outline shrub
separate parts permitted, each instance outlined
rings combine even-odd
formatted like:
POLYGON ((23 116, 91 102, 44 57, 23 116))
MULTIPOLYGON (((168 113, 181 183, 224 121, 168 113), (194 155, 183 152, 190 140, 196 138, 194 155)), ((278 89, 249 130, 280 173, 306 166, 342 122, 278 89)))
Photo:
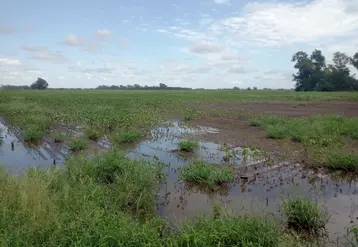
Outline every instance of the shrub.
POLYGON ((196 161, 192 163, 184 166, 181 170, 181 178, 186 181, 209 186, 211 189, 218 185, 231 181, 233 177, 230 169, 228 168, 219 167, 213 164, 208 164, 202 161, 196 161))
POLYGON ((194 140, 183 140, 178 143, 178 144, 180 148, 181 151, 190 152, 194 151, 194 149, 199 147, 199 142, 194 140))
POLYGON ((62 133, 55 133, 53 136, 54 143, 55 142, 59 143, 60 142, 64 142, 66 138, 66 135, 62 133))
POLYGON ((266 131, 267 133, 267 137, 271 139, 282 139, 286 137, 287 135, 287 130, 284 126, 280 125, 272 125, 268 126, 266 131))
POLYGON ((294 199, 289 199, 283 202, 282 209, 287 218, 287 223, 288 227, 292 228, 298 231, 303 231, 312 234, 317 234, 324 228, 328 221, 328 215, 326 211, 322 211, 319 205, 313 202, 308 198, 292 198, 294 199))

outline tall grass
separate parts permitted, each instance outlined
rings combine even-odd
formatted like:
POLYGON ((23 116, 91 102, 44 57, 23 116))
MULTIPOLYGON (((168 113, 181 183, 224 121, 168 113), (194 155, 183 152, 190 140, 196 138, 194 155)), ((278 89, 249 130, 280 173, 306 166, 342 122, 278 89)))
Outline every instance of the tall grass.
POLYGON ((128 131, 126 132, 121 132, 117 134, 112 137, 112 142, 116 143, 114 144, 132 143, 133 143, 137 141, 142 137, 142 133, 137 131, 128 131))
POLYGON ((287 226, 296 230, 306 232, 312 234, 319 234, 323 230, 324 230, 326 225, 328 221, 328 216, 327 212, 321 209, 319 205, 308 198, 299 197, 297 198, 288 199, 283 202, 282 209, 287 218, 287 226))
POLYGON ((23 177, 14 177, 1 170, 0 175, 0 184, 1 188, 0 197, 0 246, 126 246, 145 246, 149 243, 153 246, 161 246, 160 233, 163 227, 163 221, 154 216, 154 209, 156 194, 158 170, 156 166, 137 161, 125 160, 122 155, 114 151, 91 160, 87 160, 80 158, 74 158, 69 161, 67 170, 51 170, 47 171, 31 170, 23 177), (146 216, 145 222, 140 221, 139 216, 146 216), (108 181, 109 176, 114 180, 108 181))
POLYGON ((226 167, 219 167, 213 164, 208 164, 203 161, 196 161, 184 166, 181 170, 180 176, 185 181, 208 186, 211 188, 215 188, 218 185, 229 182, 233 179, 233 176, 230 169, 226 167))
POLYGON ((195 149, 199 147, 199 142, 194 140, 183 140, 179 142, 178 145, 181 151, 190 152, 194 151, 195 149))

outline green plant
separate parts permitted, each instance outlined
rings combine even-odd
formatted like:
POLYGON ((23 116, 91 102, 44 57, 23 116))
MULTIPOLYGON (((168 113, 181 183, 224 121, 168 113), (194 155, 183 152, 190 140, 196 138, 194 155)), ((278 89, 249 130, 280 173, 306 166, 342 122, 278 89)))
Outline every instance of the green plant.
POLYGON ((58 133, 53 134, 53 138, 54 142, 64 142, 66 138, 66 135, 62 133, 56 132, 58 133))
POLYGON ((303 231, 312 234, 319 234, 321 230, 325 229, 325 227, 328 221, 328 215, 326 211, 322 210, 318 204, 313 202, 312 200, 308 198, 299 197, 297 198, 288 199, 283 202, 282 209, 287 218, 287 223, 288 227, 292 228, 298 231, 303 231))
POLYGON ((24 141, 29 141, 29 142, 33 141, 37 141, 41 139, 44 135, 44 131, 39 128, 39 127, 32 125, 31 125, 26 128, 25 129, 23 133, 24 141))
POLYGON ((230 182, 233 178, 230 168, 219 167, 213 164, 208 164, 202 161, 196 161, 184 166, 181 170, 180 176, 184 181, 210 186, 208 187, 213 188, 224 183, 230 182))
POLYGON ((236 217, 238 216, 218 216, 214 218, 201 217, 193 222, 186 222, 182 230, 178 233, 176 241, 177 245, 175 246, 188 246, 192 247, 213 246, 228 246, 259 247, 273 247, 278 246, 279 234, 278 227, 272 221, 263 219, 258 217, 248 216, 236 217))
POLYGON ((258 127, 262 126, 265 124, 261 121, 263 120, 257 119, 251 119, 249 122, 251 126, 258 127))
POLYGON ((199 147, 199 142, 194 140, 183 140, 178 143, 178 144, 181 151, 190 152, 195 151, 193 150, 196 150, 194 149, 199 147))
POLYGON ((267 132, 267 137, 271 139, 282 139, 286 137, 287 135, 287 130, 284 126, 280 125, 278 126, 274 125, 270 125, 267 127, 266 134, 267 132))
POLYGON ((98 141, 100 137, 99 133, 95 130, 91 128, 86 128, 84 134, 85 132, 85 136, 89 139, 94 141, 98 141))
POLYGON ((347 238, 349 242, 349 244, 353 247, 357 246, 358 242, 358 226, 355 226, 351 227, 348 231, 347 238), (348 239, 349 236, 352 236, 351 239, 348 239))
POLYGON ((112 138, 112 141, 116 144, 128 143, 132 143, 137 141, 142 137, 142 133, 141 132, 133 131, 129 131, 127 132, 121 132, 116 135, 112 138))
POLYGON ((87 141, 81 138, 77 138, 79 139, 73 139, 69 145, 70 150, 75 152, 83 150, 87 148, 88 146, 88 145, 87 141))
POLYGON ((358 171, 358 155, 356 154, 352 154, 334 153, 336 154, 331 154, 328 159, 328 164, 326 165, 330 167, 330 168, 347 170, 350 171, 358 171))

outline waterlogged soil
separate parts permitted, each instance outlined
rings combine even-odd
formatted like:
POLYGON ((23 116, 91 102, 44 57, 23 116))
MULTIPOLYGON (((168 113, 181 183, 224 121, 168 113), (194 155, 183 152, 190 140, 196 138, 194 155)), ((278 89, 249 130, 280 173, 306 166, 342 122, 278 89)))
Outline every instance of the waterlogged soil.
POLYGON ((330 220, 327 226, 329 236, 323 246, 335 246, 338 240, 342 245, 345 240, 344 236, 348 228, 358 223, 358 180, 353 177, 348 177, 339 171, 333 173, 321 168, 317 169, 308 168, 301 164, 290 161, 284 162, 269 162, 266 156, 257 155, 257 151, 249 150, 248 155, 242 156, 243 148, 235 145, 225 149, 233 151, 234 157, 227 162, 223 158, 227 152, 222 151, 222 145, 207 141, 200 141, 200 147, 192 154, 183 155, 178 149, 177 143, 181 140, 189 137, 200 140, 203 136, 210 135, 221 136, 221 130, 201 127, 197 129, 184 126, 174 122, 174 125, 157 128, 151 132, 152 138, 137 144, 135 148, 127 154, 129 158, 146 160, 151 161, 156 160, 169 165, 163 170, 167 177, 166 182, 162 184, 159 192, 160 196, 157 207, 160 215, 169 219, 173 224, 177 224, 186 219, 194 218, 198 212, 211 215, 213 206, 218 203, 227 209, 240 214, 254 213, 253 214, 271 215, 278 219, 284 218, 280 208, 283 199, 295 196, 307 196, 320 203, 330 214, 330 220), (233 183, 218 187, 214 191, 181 181, 179 176, 181 167, 196 159, 200 159, 222 166, 228 166, 233 169, 235 178, 233 183))

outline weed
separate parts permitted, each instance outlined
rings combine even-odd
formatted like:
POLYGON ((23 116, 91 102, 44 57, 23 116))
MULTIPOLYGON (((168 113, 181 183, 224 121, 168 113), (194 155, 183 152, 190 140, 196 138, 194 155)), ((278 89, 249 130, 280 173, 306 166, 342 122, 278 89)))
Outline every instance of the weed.
POLYGON ((116 135, 112 138, 112 141, 116 144, 128 143, 132 143, 137 141, 142 137, 142 133, 135 131, 131 131, 127 132, 122 132, 116 135))
POLYGON ((53 136, 53 137, 54 142, 61 143, 59 142, 64 142, 66 138, 66 135, 62 133, 55 133, 53 136))
POLYGON ((335 169, 342 169, 350 171, 358 171, 358 155, 356 154, 346 154, 339 153, 335 154, 329 155, 327 167, 328 166, 335 169))
POLYGON ((322 210, 319 205, 308 198, 295 198, 289 199, 283 202, 282 209, 287 218, 287 223, 288 227, 292 228, 298 231, 306 232, 312 234, 319 234, 321 230, 325 229, 325 225, 327 224, 328 220, 328 216, 327 212, 322 210))
POLYGON ((271 139, 282 139, 286 137, 287 135, 287 129, 284 127, 282 126, 270 125, 267 127, 266 134, 267 132, 267 137, 271 139))
POLYGON ((238 216, 227 216, 218 216, 215 218, 207 218, 201 217, 193 222, 186 222, 183 228, 179 233, 176 241, 179 246, 189 246, 193 247, 210 246, 231 246, 274 247, 278 245, 279 235, 278 227, 271 221, 257 217, 249 216, 236 217, 238 216))
POLYGON ((183 140, 178 143, 178 144, 181 151, 190 152, 195 151, 193 150, 196 150, 194 149, 199 147, 199 142, 194 140, 183 140))
POLYGON ((249 122, 251 126, 258 127, 265 125, 264 124, 262 120, 258 119, 251 119, 249 122))
POLYGON ((79 138, 80 139, 76 139, 72 140, 72 141, 69 145, 70 150, 75 152, 83 150, 87 148, 88 146, 88 144, 86 140, 79 138))
POLYGON ((85 136, 89 139, 94 141, 98 141, 100 137, 99 133, 95 130, 91 128, 86 128, 85 131, 85 136))
POLYGON ((209 186, 211 188, 213 188, 224 183, 230 182, 233 178, 230 168, 217 167, 219 166, 212 164, 208 164, 202 161, 196 161, 192 163, 187 165, 182 168, 180 176, 184 180, 188 182, 192 182, 197 184, 201 184, 209 186))
POLYGON ((354 247, 357 246, 358 242, 358 226, 355 226, 351 227, 348 231, 347 238, 349 242, 350 246, 354 247), (349 236, 352 236, 351 239, 348 239, 349 236))
POLYGON ((40 127, 34 126, 29 126, 24 130, 23 134, 24 138, 24 141, 29 141, 27 142, 36 141, 41 140, 44 135, 44 131, 39 128, 40 127))

